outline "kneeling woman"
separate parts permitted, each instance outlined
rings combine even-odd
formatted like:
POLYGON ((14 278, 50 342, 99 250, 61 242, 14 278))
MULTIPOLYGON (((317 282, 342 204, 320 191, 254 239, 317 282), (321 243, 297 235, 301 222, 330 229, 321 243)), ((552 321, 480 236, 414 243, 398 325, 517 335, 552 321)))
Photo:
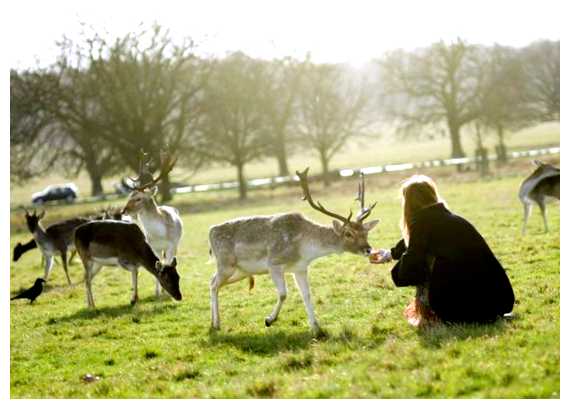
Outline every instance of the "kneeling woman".
POLYGON ((449 211, 439 196, 434 181, 427 176, 415 175, 404 181, 401 191, 402 195, 402 211, 401 228, 403 239, 391 250, 381 250, 371 255, 371 263, 383 263, 393 260, 399 260, 392 270, 392 277, 396 286, 417 286, 416 299, 405 309, 405 314, 412 325, 420 325, 433 320, 440 320, 446 322, 492 322, 504 314, 512 311, 514 300, 514 293, 505 271, 481 235, 467 220, 449 211))

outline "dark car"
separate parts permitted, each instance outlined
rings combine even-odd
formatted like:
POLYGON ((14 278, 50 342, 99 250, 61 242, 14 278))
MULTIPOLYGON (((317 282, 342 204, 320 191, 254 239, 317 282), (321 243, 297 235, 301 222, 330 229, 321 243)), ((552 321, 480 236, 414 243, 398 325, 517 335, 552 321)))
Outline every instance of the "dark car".
POLYGON ((51 185, 47 187, 43 190, 32 195, 32 203, 35 204, 40 205, 46 202, 53 201, 65 201, 69 203, 73 202, 78 196, 78 190, 74 183, 68 183, 63 185, 51 185))

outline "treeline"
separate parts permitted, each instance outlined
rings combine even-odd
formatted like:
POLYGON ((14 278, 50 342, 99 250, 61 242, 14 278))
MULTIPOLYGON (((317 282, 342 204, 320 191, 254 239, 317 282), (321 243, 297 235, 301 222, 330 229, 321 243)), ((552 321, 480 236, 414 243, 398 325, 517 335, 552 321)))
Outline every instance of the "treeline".
MULTIPOLYGON (((341 65, 313 63, 309 55, 302 60, 285 58, 268 61, 255 59, 238 52, 219 58, 200 58, 191 39, 176 43, 167 32, 157 26, 148 32, 132 33, 111 43, 96 34, 77 44, 66 39, 60 42, 61 53, 57 63, 47 68, 22 71, 11 70, 11 180, 17 184, 54 170, 72 177, 84 169, 91 178, 93 195, 103 194, 102 178, 123 173, 136 174, 139 170, 139 151, 148 152, 153 166, 159 166, 161 154, 172 154, 178 157, 178 164, 191 172, 217 162, 235 166, 241 198, 246 198, 245 165, 261 158, 274 157, 280 175, 289 175, 288 157, 297 150, 311 151, 320 158, 325 184, 331 159, 355 136, 371 134, 377 124, 391 122, 407 132, 428 124, 444 125, 451 142, 453 157, 464 156, 460 129, 470 123, 497 131, 500 146, 505 131, 534 122, 559 118, 560 42, 541 41, 521 49, 469 45, 459 40, 451 44, 440 43, 412 52, 395 51, 374 62, 374 77, 354 74, 341 65)), ((159 187, 164 201, 170 198, 170 180, 166 177, 159 187)))

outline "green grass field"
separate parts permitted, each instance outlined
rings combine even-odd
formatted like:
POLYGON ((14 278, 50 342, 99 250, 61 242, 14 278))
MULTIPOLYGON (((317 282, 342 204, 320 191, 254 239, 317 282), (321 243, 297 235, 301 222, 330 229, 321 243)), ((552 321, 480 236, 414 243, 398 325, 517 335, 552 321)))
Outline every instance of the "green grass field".
MULTIPOLYGON (((249 293, 245 280, 220 290, 221 331, 210 334, 209 281, 214 269, 208 262, 207 232, 210 225, 238 216, 298 210, 317 221, 331 222, 299 200, 300 193, 296 189, 286 190, 278 197, 265 196, 239 204, 193 206, 177 199, 176 205, 183 209, 184 235, 178 255, 183 301, 154 300, 154 282, 150 274, 141 270, 139 284, 140 304, 130 307, 130 274, 123 270, 105 267, 93 282, 97 311, 87 311, 80 263, 76 260, 70 271, 75 287, 67 287, 61 264, 55 264, 46 292, 32 306, 23 300, 12 301, 10 315, 10 389, 12 398, 75 397, 129 397, 200 398, 265 397, 295 398, 308 397, 361 397, 378 398, 427 397, 560 398, 560 210, 558 201, 549 205, 550 234, 543 233, 542 221, 535 207, 526 236, 520 234, 522 209, 517 197, 518 184, 529 168, 527 158, 520 165, 483 181, 470 177, 436 175, 440 191, 453 211, 469 219, 481 232, 508 271, 517 299, 514 320, 481 326, 438 326, 422 332, 407 325, 402 310, 414 295, 413 288, 395 288, 389 275, 390 266, 370 265, 364 257, 347 254, 320 259, 312 265, 309 273, 317 317, 330 336, 322 341, 313 339, 307 324, 304 307, 291 276, 287 277, 289 296, 275 325, 265 329, 264 320, 276 302, 276 291, 268 275, 258 277, 255 288, 249 293), (97 382, 85 383, 80 378, 88 373, 101 377, 97 382)), ((399 216, 398 183, 379 177, 368 180, 368 199, 380 201, 374 215, 382 220, 369 237, 373 247, 391 247, 399 238, 398 224, 399 216)), ((11 264, 11 289, 13 293, 30 285, 42 272, 38 250, 25 254, 19 262, 11 264)), ((329 207, 340 211, 354 204, 354 182, 342 182, 325 191, 316 185, 313 195, 329 207)), ((30 238, 14 213, 10 246, 30 238)))

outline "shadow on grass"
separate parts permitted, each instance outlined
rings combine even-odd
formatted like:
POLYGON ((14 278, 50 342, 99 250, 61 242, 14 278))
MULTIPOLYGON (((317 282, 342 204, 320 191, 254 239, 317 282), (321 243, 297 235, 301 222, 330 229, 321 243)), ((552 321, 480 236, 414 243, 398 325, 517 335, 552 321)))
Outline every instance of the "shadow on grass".
POLYGON ((210 331, 208 341, 204 341, 204 346, 230 345, 244 352, 259 355, 271 355, 276 354, 282 351, 292 351, 302 349, 306 349, 315 340, 310 331, 295 332, 291 333, 286 331, 257 333, 256 334, 246 333, 229 334, 215 331, 210 331))
POLYGON ((161 314, 177 308, 177 305, 173 303, 167 303, 163 300, 158 300, 153 296, 149 296, 138 300, 138 303, 134 306, 127 304, 91 309, 83 308, 70 315, 52 319, 56 322, 68 322, 84 320, 91 320, 95 318, 112 318, 130 314, 137 318, 145 316, 161 314), (154 308, 141 310, 137 307, 145 304, 155 304, 154 308))
POLYGON ((461 341, 466 339, 470 339, 482 337, 499 335, 508 328, 510 324, 508 320, 500 319, 495 322, 490 324, 438 324, 418 330, 417 333, 423 346, 433 349, 438 349, 446 343, 450 341, 461 341))

